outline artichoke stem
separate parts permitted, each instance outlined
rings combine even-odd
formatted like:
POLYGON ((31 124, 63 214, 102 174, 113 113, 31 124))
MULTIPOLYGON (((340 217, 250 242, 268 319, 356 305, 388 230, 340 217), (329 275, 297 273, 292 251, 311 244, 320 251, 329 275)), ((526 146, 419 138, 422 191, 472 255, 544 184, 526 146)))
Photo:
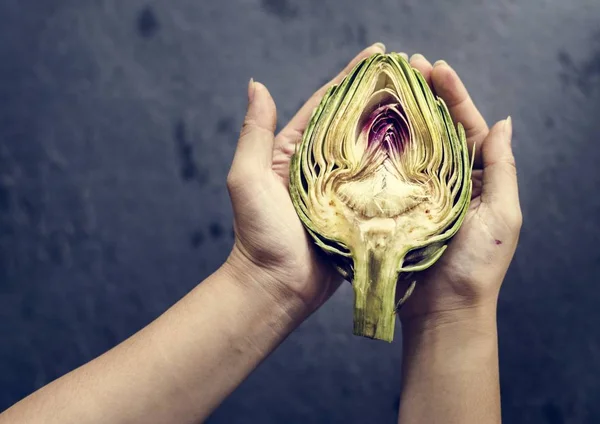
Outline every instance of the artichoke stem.
POLYGON ((353 287, 355 295, 354 316, 354 334, 360 336, 391 342, 393 340, 396 316, 395 311, 395 295, 398 277, 399 258, 386 252, 384 248, 370 248, 355 258, 353 287))

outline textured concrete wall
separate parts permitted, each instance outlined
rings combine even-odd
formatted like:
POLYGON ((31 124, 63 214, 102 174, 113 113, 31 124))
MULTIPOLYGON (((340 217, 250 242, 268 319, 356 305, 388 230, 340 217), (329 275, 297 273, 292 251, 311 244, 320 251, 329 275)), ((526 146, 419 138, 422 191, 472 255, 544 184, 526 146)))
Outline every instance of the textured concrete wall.
MULTIPOLYGON (((128 0, 3 0, 0 4, 0 410, 121 341, 160 314, 223 261, 232 242, 230 207, 224 183, 245 108, 245 87, 250 76, 268 85, 278 103, 280 121, 286 121, 308 95, 367 43, 382 40, 391 49, 446 59, 459 70, 489 122, 512 115, 525 221, 521 243, 501 295, 499 314, 504 417, 508 423, 600 423, 600 337, 599 240, 600 186, 600 6, 598 0, 369 1, 317 0, 128 0)), ((351 337, 351 290, 345 286, 228 399, 212 418, 211 423, 394 422, 397 407, 401 343, 387 345, 351 337)))

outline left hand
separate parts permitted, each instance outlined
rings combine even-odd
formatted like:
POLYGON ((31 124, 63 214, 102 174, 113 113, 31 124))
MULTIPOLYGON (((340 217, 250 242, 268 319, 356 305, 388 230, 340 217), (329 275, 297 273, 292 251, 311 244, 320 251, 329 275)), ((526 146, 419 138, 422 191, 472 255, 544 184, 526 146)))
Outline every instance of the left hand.
MULTIPOLYGON (((448 248, 437 263, 417 277, 417 284, 413 293, 402 307, 399 315, 404 325, 416 318, 427 319, 443 315, 447 318, 449 313, 457 316, 466 311, 479 310, 494 315, 500 288, 516 249, 522 222, 522 214, 520 206, 515 162, 511 147, 512 125, 510 119, 497 122, 491 130, 474 104, 458 75, 447 63, 440 61, 433 66, 421 55, 414 55, 410 61, 412 66, 421 72, 435 93, 446 102, 454 122, 461 122, 465 129, 469 150, 475 148, 475 159, 472 177, 473 189, 471 204, 461 228, 449 243, 448 248)), ((401 295, 405 289, 405 283, 401 283, 399 289, 401 295)))
POLYGON ((335 271, 319 254, 297 215, 290 198, 288 187, 290 161, 314 110, 330 85, 339 83, 359 61, 375 53, 384 53, 383 44, 378 43, 360 52, 341 73, 314 94, 276 137, 274 133, 276 125, 276 107, 266 87, 260 83, 251 81, 249 85, 249 105, 227 182, 234 213, 235 243, 226 266, 238 273, 242 281, 247 280, 275 297, 290 296, 301 302, 307 313, 312 312, 334 293, 342 280, 335 271))

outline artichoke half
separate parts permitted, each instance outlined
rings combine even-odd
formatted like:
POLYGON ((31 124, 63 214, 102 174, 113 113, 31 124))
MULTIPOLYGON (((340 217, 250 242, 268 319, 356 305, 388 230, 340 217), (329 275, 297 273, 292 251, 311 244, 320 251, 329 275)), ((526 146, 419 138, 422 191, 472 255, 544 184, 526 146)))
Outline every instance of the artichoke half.
MULTIPOLYGON (((398 279, 429 268, 441 257, 449 241, 462 224, 470 202, 472 187, 471 178, 472 158, 469 154, 464 130, 460 122, 455 128, 444 100, 435 97, 422 75, 397 53, 373 55, 359 63, 340 84, 330 88, 315 111, 292 159, 290 170, 290 194, 298 215, 318 247, 328 254, 331 261, 343 277, 352 282, 355 296, 354 315, 354 334, 389 341, 393 340, 396 312, 396 291, 398 279)), ((413 282, 401 302, 409 296, 415 286, 413 282)))

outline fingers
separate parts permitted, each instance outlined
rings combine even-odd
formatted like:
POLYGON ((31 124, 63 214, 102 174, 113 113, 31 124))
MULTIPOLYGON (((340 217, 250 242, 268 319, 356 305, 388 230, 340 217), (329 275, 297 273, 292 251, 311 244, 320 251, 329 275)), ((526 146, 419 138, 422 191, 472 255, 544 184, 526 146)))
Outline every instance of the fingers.
MULTIPOLYGON (((277 138, 277 143, 294 143, 300 139, 311 117, 313 111, 318 105, 329 87, 335 84, 339 84, 348 73, 362 60, 376 53, 385 53, 385 46, 381 43, 376 43, 360 52, 356 57, 352 59, 344 69, 334 78, 317 90, 301 108, 285 127, 281 131, 277 138)), ((291 153, 294 153, 292 148, 291 153)))
POLYGON ((474 168, 481 168, 482 165, 481 144, 488 134, 489 130, 486 122, 474 104, 467 90, 456 72, 445 61, 439 61, 434 64, 431 74, 431 78, 433 86, 437 95, 442 98, 447 105, 454 122, 460 122, 465 129, 469 151, 476 145, 474 168))
POLYGON ((409 62, 411 66, 419 71, 423 76, 429 86, 433 88, 431 79, 433 67, 429 61, 422 55, 417 53, 417 54, 412 55, 409 62))
POLYGON ((276 106, 268 90, 263 84, 250 80, 248 88, 248 108, 241 131, 230 174, 230 178, 237 179, 247 179, 259 174, 270 168, 271 164, 274 139, 274 131, 276 127, 276 106))
POLYGON ((471 179, 472 183, 472 187, 471 200, 478 198, 481 196, 483 184, 483 169, 472 169, 472 177, 471 179))
POLYGON ((481 198, 483 203, 489 205, 493 211, 498 213, 504 218, 508 225, 520 227, 522 219, 519 202, 516 167, 511 145, 512 133, 512 121, 510 117, 505 120, 496 123, 489 133, 482 147, 483 173, 483 184, 481 198))

